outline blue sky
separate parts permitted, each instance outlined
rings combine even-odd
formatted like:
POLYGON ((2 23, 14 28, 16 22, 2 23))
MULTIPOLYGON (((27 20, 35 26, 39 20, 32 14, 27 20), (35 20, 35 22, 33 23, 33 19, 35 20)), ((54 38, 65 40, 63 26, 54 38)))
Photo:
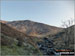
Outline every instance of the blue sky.
POLYGON ((37 1, 32 1, 28 0, 30 1, 24 0, 26 1, 22 0, 16 1, 18 0, 14 1, 16 0, 8 1, 4 0, 6 1, 2 1, 1 4, 1 20, 11 21, 18 20, 30 20, 43 23, 51 25, 60 27, 62 24, 63 19, 65 22, 65 20, 74 18, 74 1, 63 1, 65 0, 61 1, 57 0, 58 1, 46 0, 47 1, 43 0, 45 1, 41 0, 37 1))

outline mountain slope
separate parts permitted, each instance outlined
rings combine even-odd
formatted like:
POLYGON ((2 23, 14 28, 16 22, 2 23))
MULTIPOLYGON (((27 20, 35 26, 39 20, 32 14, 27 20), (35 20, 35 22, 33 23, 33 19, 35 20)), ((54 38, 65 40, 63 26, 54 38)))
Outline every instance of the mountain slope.
POLYGON ((7 24, 12 26, 25 33, 28 35, 33 36, 40 36, 38 37, 45 35, 51 34, 55 34, 60 31, 62 30, 62 28, 54 27, 55 26, 50 26, 45 24, 32 21, 28 20, 24 20, 20 21, 16 21, 8 22, 7 24))
MULTIPOLYGON (((75 25, 72 26, 68 28, 63 29, 62 31, 56 34, 51 36, 51 35, 45 37, 41 39, 42 40, 37 42, 38 44, 39 50, 41 48, 44 53, 44 54, 48 53, 48 51, 43 51, 46 50, 47 50, 54 51, 52 49, 50 50, 51 46, 52 46, 53 49, 58 52, 59 50, 59 52, 63 51, 67 50, 65 51, 69 51, 72 52, 70 51, 74 52, 75 48, 74 50, 75 43, 74 42, 75 38, 74 34, 75 30, 75 25), (50 47, 46 47, 49 46, 50 46, 50 47), (47 41, 47 45, 46 43, 47 41), (53 47, 52 45, 53 43, 53 47), (48 38, 47 39, 47 37, 48 37, 48 38), (49 43, 49 44, 48 45, 48 43, 49 43), (50 45, 50 43, 51 43, 51 44, 50 45), (43 46, 42 47, 42 45, 43 45, 43 46)), ((39 40, 40 40, 40 39, 39 38, 39 40)), ((49 52, 49 53, 50 53, 51 52, 49 52)))
POLYGON ((1 36, 1 41, 0 39, 1 43, 1 54, 4 55, 15 55, 13 54, 18 55, 30 55, 31 54, 32 55, 37 54, 35 55, 39 54, 39 52, 37 48, 35 43, 34 42, 31 38, 32 37, 30 37, 19 31, 3 23, 0 23, 1 24, 0 28, 1 26, 1 34, 0 32, 1 36))
POLYGON ((0 21, 2 23, 7 23, 7 21, 1 20, 0 21))
POLYGON ((75 46, 74 41, 75 38, 74 33, 75 25, 74 25, 70 27, 65 29, 61 32, 60 32, 57 34, 51 37, 53 37, 54 45, 55 43, 55 48, 60 49, 70 49, 74 51, 74 44, 75 46))

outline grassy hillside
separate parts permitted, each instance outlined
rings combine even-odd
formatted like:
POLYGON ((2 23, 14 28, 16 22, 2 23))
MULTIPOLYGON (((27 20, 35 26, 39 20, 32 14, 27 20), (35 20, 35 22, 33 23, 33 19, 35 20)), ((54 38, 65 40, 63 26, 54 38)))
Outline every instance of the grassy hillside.
POLYGON ((54 42, 56 50, 57 49, 69 49, 74 50, 74 44, 75 46, 74 41, 74 37, 75 39, 74 34, 74 29, 75 25, 74 25, 70 27, 65 29, 61 32, 60 32, 57 34, 51 37, 54 39, 52 39, 54 42))
POLYGON ((31 38, 31 37, 25 35, 24 33, 20 32, 17 30, 11 27, 6 25, 6 24, 1 23, 1 54, 4 55, 36 55, 40 54, 40 52, 37 47, 35 43, 31 38))

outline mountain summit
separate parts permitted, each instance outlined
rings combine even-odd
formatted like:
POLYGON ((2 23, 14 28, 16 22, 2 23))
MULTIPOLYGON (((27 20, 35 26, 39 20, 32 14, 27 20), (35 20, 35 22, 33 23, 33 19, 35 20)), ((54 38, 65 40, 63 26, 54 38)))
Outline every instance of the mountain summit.
POLYGON ((45 24, 36 22, 29 20, 19 20, 21 21, 17 21, 7 22, 7 24, 12 26, 25 33, 28 35, 33 36, 39 36, 39 37, 50 34, 54 34, 62 30, 62 28, 59 28, 54 26, 50 26, 45 24))

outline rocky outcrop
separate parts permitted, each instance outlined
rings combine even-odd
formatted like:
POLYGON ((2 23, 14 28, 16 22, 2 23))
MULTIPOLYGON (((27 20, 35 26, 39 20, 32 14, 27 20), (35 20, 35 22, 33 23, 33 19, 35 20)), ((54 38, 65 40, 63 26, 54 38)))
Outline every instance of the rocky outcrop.
POLYGON ((43 38, 43 40, 44 41, 40 42, 37 43, 39 48, 44 55, 55 55, 57 53, 55 51, 53 42, 47 38, 43 38))

